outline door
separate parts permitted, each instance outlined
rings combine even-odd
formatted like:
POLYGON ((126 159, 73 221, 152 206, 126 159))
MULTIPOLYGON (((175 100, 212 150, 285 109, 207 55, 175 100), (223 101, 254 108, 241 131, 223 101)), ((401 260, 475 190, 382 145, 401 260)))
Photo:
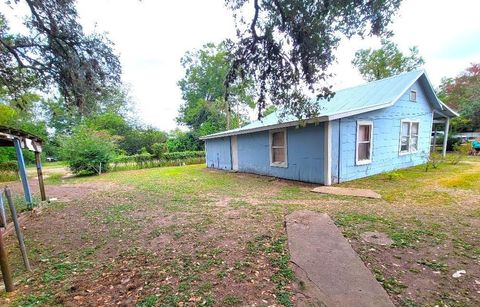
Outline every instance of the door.
POLYGON ((231 152, 232 166, 232 170, 237 171, 238 171, 238 149, 237 136, 231 136, 231 152))

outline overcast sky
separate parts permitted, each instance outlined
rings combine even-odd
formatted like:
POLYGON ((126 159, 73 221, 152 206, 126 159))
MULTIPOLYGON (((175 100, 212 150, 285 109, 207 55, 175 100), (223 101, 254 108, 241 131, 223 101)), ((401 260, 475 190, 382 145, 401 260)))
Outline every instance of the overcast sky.
MULTIPOLYGON (((179 60, 185 52, 199 47, 208 42, 219 42, 225 38, 234 36, 233 19, 230 12, 224 8, 224 0, 181 0, 169 1, 147 0, 78 0, 78 10, 87 33, 96 25, 98 31, 105 31, 114 43, 123 67, 123 80, 131 86, 131 94, 136 104, 137 116, 146 123, 165 130, 176 128, 175 116, 182 101, 177 82, 184 74, 179 60)), ((480 23, 479 18, 480 0, 404 0, 399 13, 391 27, 395 35, 392 39, 402 50, 407 51, 410 46, 418 46, 420 53, 426 61, 425 68, 432 82, 437 86, 443 76, 454 76, 463 70, 472 62, 480 62, 480 23)), ((369 38, 363 40, 356 38, 349 41, 343 41, 336 53, 338 63, 331 68, 336 75, 333 81, 334 88, 339 89, 359 84, 363 82, 359 74, 351 65, 354 53, 358 48, 379 47, 379 39, 369 38)))

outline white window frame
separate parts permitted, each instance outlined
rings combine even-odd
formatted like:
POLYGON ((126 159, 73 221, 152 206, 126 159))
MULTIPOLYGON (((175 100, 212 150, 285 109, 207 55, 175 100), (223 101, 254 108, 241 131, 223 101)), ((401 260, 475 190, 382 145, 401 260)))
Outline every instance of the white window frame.
POLYGON ((420 137, 420 124, 418 120, 404 119, 402 119, 400 125, 400 129, 399 150, 399 155, 404 155, 413 154, 418 152, 418 149, 420 137), (403 151, 401 150, 402 144, 402 132, 403 124, 405 123, 409 123, 408 147, 408 151, 403 151), (417 144, 417 149, 412 149, 412 141, 411 143, 412 137, 412 124, 415 123, 418 125, 417 144))
POLYGON ((285 128, 281 129, 270 130, 269 133, 269 152, 270 166, 275 167, 281 167, 285 168, 288 167, 288 154, 287 133, 287 129, 285 128), (283 132, 284 134, 284 143, 285 157, 285 161, 283 162, 273 162, 273 134, 279 132, 283 132))
POLYGON ((415 90, 411 90, 409 95, 409 99, 410 101, 415 102, 417 101, 417 91, 415 90), (415 96, 415 99, 412 99, 412 94, 416 95, 415 96))
MULTIPOLYGON (((373 121, 357 121, 356 137, 355 148, 355 157, 356 165, 363 165, 370 164, 372 161, 373 147, 373 130, 374 126, 373 125, 373 121), (369 159, 361 160, 360 161, 358 155, 359 135, 359 127, 365 125, 369 125, 370 127, 370 139, 369 144, 370 142, 369 153, 369 159)), ((367 142, 362 142, 365 143, 367 142)))

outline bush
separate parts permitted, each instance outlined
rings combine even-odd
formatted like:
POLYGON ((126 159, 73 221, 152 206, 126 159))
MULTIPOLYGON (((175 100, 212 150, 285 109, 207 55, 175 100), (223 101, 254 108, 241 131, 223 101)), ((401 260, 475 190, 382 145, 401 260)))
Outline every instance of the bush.
POLYGON ((163 157, 164 159, 168 161, 171 160, 176 160, 192 158, 200 158, 204 157, 205 153, 204 151, 185 151, 183 152, 177 152, 165 153, 163 157))
POLYGON ((431 168, 435 169, 443 162, 443 158, 441 154, 437 152, 433 152, 429 154, 428 160, 425 166, 425 170, 427 173, 430 169, 431 168))
POLYGON ((83 126, 78 127, 72 135, 64 141, 62 150, 63 156, 72 172, 76 174, 90 174, 108 171, 110 163, 113 162, 116 155, 116 139, 107 132, 105 131, 99 131, 83 126))
POLYGON ((117 157, 113 162, 113 166, 115 170, 123 170, 135 168, 149 168, 154 167, 173 166, 180 165, 199 164, 205 162, 205 152, 201 151, 190 151, 186 152, 180 152, 164 153, 162 157, 159 159, 152 155, 147 153, 140 154, 129 156, 122 155, 117 157))
POLYGON ((455 144, 453 147, 453 152, 451 155, 447 156, 448 160, 450 163, 455 165, 462 161, 469 153, 470 151, 470 145, 468 144, 464 144, 458 145, 460 144, 455 144))
POLYGON ((152 146, 152 154, 154 157, 159 159, 160 158, 168 151, 168 148, 166 143, 154 143, 152 146))
POLYGON ((6 162, 0 162, 0 170, 5 171, 18 172, 18 165, 17 161, 8 161, 6 162))
MULTIPOLYGON (((457 137, 455 137, 451 134, 448 135, 447 144, 447 151, 453 151, 455 146, 459 145, 462 143, 462 139, 457 137)), ((444 136, 442 135, 437 137, 437 144, 439 145, 443 144, 443 142, 444 136)))
POLYGON ((18 166, 17 161, 8 161, 6 162, 0 162, 0 182, 5 182, 17 180, 19 176, 18 173, 18 166))

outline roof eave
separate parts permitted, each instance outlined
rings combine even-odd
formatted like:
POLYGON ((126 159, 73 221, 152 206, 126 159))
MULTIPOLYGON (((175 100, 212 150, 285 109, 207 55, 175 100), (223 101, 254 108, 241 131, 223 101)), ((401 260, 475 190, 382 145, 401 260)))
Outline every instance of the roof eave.
POLYGON ((302 123, 306 123, 307 124, 327 121, 329 120, 329 116, 322 116, 311 119, 305 120, 299 120, 282 123, 271 125, 254 128, 237 131, 227 131, 223 132, 200 137, 200 140, 206 140, 219 138, 231 136, 235 135, 239 135, 257 132, 266 131, 270 130, 275 129, 290 127, 296 126, 302 123))

